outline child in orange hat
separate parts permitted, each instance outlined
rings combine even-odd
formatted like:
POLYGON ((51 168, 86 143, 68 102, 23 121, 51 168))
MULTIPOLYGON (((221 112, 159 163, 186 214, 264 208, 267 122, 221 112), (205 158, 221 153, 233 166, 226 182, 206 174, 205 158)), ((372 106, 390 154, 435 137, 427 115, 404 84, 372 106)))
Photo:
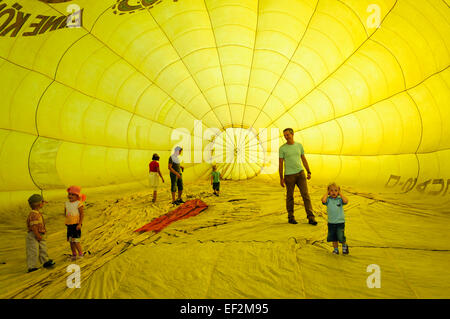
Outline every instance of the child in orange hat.
POLYGON ((84 217, 84 202, 86 199, 86 195, 81 193, 81 188, 77 186, 72 186, 67 189, 69 201, 65 201, 65 217, 66 215, 65 223, 67 227, 67 241, 69 241, 72 253, 72 260, 75 260, 77 256, 77 251, 80 258, 84 256, 80 242, 81 234, 81 229, 84 217))

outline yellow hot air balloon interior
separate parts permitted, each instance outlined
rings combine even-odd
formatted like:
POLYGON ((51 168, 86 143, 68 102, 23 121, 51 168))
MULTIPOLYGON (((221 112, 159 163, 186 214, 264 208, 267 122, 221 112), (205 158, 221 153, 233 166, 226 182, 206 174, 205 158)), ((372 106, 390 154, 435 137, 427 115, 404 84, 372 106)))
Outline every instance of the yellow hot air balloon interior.
POLYGON ((0 233, 0 298, 449 298, 450 227, 450 69, 450 6, 446 0, 0 0, 0 233), (278 171, 279 147, 285 143, 283 129, 293 128, 295 141, 302 143, 312 174, 308 186, 318 226, 308 225, 301 196, 295 192, 295 215, 300 224, 288 225, 285 203, 286 190, 280 186, 278 171), (209 207, 199 215, 173 223, 158 233, 134 233, 135 229, 172 210, 168 161, 175 147, 183 146, 185 199, 201 198, 209 207), (81 289, 72 289, 66 285, 69 249, 64 222, 64 205, 69 185, 80 185, 87 196, 82 241, 87 257, 76 262, 82 269, 81 289), (48 202, 43 208, 48 234, 48 250, 57 266, 26 274, 25 240, 29 196, 38 193, 48 202), (351 251, 348 256, 334 255, 327 237, 327 210, 320 200, 330 182, 338 183, 350 201, 345 208, 347 238, 351 251), (148 186, 148 166, 153 154, 158 152, 165 183, 160 185, 157 203, 151 203, 151 190, 148 186), (219 197, 211 196, 211 165, 216 164, 223 178, 219 197), (370 277, 381 272, 381 281, 370 277))

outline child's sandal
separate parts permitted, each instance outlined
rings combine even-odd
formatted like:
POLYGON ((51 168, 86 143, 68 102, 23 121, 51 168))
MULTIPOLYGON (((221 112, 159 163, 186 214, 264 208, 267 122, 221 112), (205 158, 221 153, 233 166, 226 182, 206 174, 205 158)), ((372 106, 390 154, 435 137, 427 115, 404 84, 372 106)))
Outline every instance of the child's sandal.
POLYGON ((348 245, 343 245, 342 248, 342 253, 345 254, 349 254, 349 250, 348 245))

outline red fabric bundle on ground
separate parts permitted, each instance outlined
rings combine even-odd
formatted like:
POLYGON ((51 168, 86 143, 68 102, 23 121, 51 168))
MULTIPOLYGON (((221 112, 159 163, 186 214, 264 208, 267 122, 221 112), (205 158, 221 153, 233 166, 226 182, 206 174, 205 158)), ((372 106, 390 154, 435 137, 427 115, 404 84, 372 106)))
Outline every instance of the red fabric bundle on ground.
POLYGON ((134 231, 137 232, 144 232, 153 231, 157 233, 172 223, 182 219, 188 218, 197 215, 208 207, 206 203, 199 199, 193 199, 195 200, 190 200, 179 206, 179 207, 172 211, 155 219, 151 222, 134 231))

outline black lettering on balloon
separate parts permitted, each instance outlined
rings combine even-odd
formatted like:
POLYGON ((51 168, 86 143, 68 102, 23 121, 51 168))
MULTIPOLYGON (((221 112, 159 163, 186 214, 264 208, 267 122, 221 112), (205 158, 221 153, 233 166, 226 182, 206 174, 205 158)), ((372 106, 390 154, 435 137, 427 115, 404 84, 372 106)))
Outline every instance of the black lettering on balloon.
POLYGON ((445 190, 442 195, 443 196, 445 196, 446 195, 449 188, 450 180, 449 178, 447 181, 447 185, 445 190))
POLYGON ((162 1, 160 0, 142 0, 141 2, 144 7, 148 7, 153 5, 154 4, 159 1, 160 2, 162 1))
POLYGON ((66 19, 66 17, 64 16, 59 17, 55 16, 51 16, 46 22, 44 26, 40 29, 39 34, 42 34, 49 30, 52 31, 56 30, 66 19))
POLYGON ((396 175, 390 175, 389 179, 385 185, 386 188, 391 188, 395 187, 398 183, 401 177, 396 175), (396 180, 395 184, 391 185, 388 185, 390 182, 392 178, 395 182, 396 180))
POLYGON ((60 3, 72 1, 73 0, 38 0, 45 3, 60 3))
POLYGON ((418 179, 416 178, 409 178, 405 183, 402 188, 402 191, 407 192, 411 191, 415 186, 416 184, 418 179))
MULTIPOLYGON (((28 29, 21 34, 26 37, 40 35, 48 31, 52 31, 65 28, 74 27, 81 27, 83 14, 83 9, 80 10, 67 16, 54 16, 38 15, 33 19, 29 18, 33 15, 30 13, 26 13, 22 12, 22 5, 18 3, 15 3, 8 8, 8 4, 3 3, 3 0, 0 0, 0 37, 9 36, 15 38, 27 23, 29 19, 32 22, 28 25, 28 29)), ((72 0, 41 0, 41 2, 48 3, 60 3, 74 1, 72 0)))
POLYGON ((136 10, 141 8, 143 7, 139 4, 140 5, 131 5, 129 4, 129 0, 121 0, 119 1, 117 9, 123 12, 135 11, 136 10))
MULTIPOLYGON (((1 12, 0 15, 4 14, 6 12, 10 13, 11 11, 10 10, 17 14, 15 14, 16 19, 14 23, 5 28, 5 23, 0 29, 0 36, 5 36, 12 31, 12 32, 10 36, 12 37, 16 37, 18 33, 29 18, 31 14, 20 12, 22 11, 17 11, 13 9, 12 9, 8 9, 1 12)), ((8 19, 8 24, 10 21, 10 19, 8 19)))
POLYGON ((6 20, 0 27, 0 32, 2 32, 5 27, 11 22, 14 17, 16 12, 14 9, 10 8, 3 11, 4 7, 5 9, 6 4, 3 4, 0 11, 0 20, 4 15, 8 14, 8 16, 6 20))
POLYGON ((431 180, 432 179, 428 180, 422 183, 418 184, 416 188, 418 192, 423 193, 424 193, 426 188, 431 181, 431 180))
POLYGON ((38 23, 34 23, 30 24, 29 28, 34 28, 34 30, 32 31, 27 32, 23 33, 23 36, 33 36, 37 35, 39 31, 49 17, 50 16, 45 16, 39 15, 35 18, 40 20, 40 22, 38 23))
POLYGON ((432 184, 434 185, 436 184, 440 184, 441 186, 440 190, 438 191, 430 191, 429 194, 432 195, 437 195, 442 192, 442 189, 443 191, 445 185, 444 180, 445 179, 434 179, 432 184))
MULTIPOLYGON (((132 14, 138 11, 151 9, 156 5, 162 2, 162 0, 141 0, 140 2, 136 0, 131 1, 129 0, 117 0, 117 3, 112 6, 113 12, 115 14, 122 15, 128 13, 128 14, 132 14)), ((174 2, 178 2, 178 0, 171 0, 174 2)))

